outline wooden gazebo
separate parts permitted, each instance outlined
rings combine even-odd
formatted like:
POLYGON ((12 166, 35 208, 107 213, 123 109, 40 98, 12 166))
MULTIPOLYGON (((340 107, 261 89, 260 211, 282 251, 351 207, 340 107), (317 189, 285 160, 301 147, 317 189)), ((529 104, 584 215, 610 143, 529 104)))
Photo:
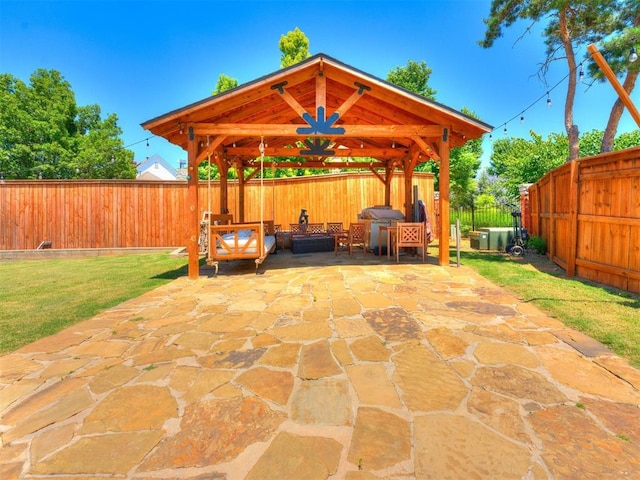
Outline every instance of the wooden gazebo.
MULTIPOLYGON (((389 204, 391 180, 395 171, 403 171, 405 180, 405 216, 412 219, 412 173, 417 164, 433 159, 440 162, 440 233, 449 231, 449 150, 491 131, 491 126, 455 110, 405 90, 340 62, 324 54, 317 54, 304 61, 212 97, 170 112, 143 123, 143 128, 188 151, 188 211, 190 230, 187 241, 189 260, 189 278, 199 276, 198 245, 200 222, 198 203, 198 165, 208 159, 219 168, 221 175, 220 202, 222 213, 227 211, 226 173, 231 166, 237 168, 240 180, 239 221, 244 221, 243 187, 260 169, 261 143, 266 157, 304 157, 304 168, 327 168, 323 161, 331 157, 331 168, 363 168, 363 163, 354 160, 363 157, 376 160, 365 163, 385 185, 385 202, 389 204), (344 162, 336 162, 336 158, 344 158, 344 162)), ((439 265, 449 264, 449 244, 446 232, 439 241, 439 265)), ((264 167, 272 167, 271 162, 263 162, 264 167)), ((284 168, 288 166, 280 162, 277 166, 284 168)))

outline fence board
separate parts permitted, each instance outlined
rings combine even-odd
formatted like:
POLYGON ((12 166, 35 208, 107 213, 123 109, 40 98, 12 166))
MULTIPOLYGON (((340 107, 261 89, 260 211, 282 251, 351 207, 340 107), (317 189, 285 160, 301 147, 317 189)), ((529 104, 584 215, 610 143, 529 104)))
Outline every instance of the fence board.
POLYGON ((564 165, 550 172, 541 180, 529 189, 530 216, 525 223, 531 234, 541 236, 547 240, 552 260, 562 266, 567 266, 567 274, 573 273, 573 265, 578 276, 640 294, 640 146, 578 160, 573 166, 577 171, 577 187, 571 184, 570 164, 564 165), (573 249, 563 247, 571 242, 572 238, 576 238, 574 259, 573 249), (577 199, 566 193, 577 188, 577 199))
MULTIPOLYGON (((58 181, 39 180, 35 181, 5 181, 0 184, 0 250, 34 249, 44 240, 52 242, 53 248, 66 249, 75 248, 177 247, 185 245, 190 228, 186 217, 187 189, 186 182, 119 181, 114 180, 58 181)), ((357 220, 357 216, 364 208, 384 204, 384 184, 371 173, 343 173, 331 175, 265 180, 261 190, 259 178, 246 183, 245 221, 254 221, 260 219, 260 201, 264 200, 264 217, 287 229, 290 223, 297 223, 300 209, 306 208, 311 222, 342 222, 346 225, 357 220)), ((199 190, 199 219, 206 209, 220 214, 220 182, 212 182, 210 191, 205 180, 199 190)), ((413 177, 433 223, 435 222, 433 174, 417 173, 413 177)), ((392 207, 404 211, 404 175, 397 175, 392 179, 392 207)), ((237 181, 229 181, 229 209, 235 220, 239 219, 238 202, 239 185, 237 181)))

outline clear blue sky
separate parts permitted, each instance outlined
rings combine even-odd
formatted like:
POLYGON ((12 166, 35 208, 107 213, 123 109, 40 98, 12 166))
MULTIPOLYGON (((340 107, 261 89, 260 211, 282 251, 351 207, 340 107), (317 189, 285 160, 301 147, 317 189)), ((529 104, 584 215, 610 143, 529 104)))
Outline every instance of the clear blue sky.
MULTIPOLYGON (((423 61, 433 70, 429 83, 437 92, 437 101, 455 109, 470 108, 485 122, 495 127, 493 138, 504 138, 503 124, 513 118, 507 125, 508 136, 529 138, 529 129, 545 136, 552 132, 564 132, 563 110, 567 84, 566 80, 550 92, 552 107, 546 105, 546 92, 567 75, 565 63, 559 62, 549 73, 547 86, 537 78, 538 64, 544 60, 544 45, 539 30, 517 41, 524 31, 525 24, 512 25, 490 50, 477 45, 484 32, 483 20, 488 14, 491 0, 366 0, 318 1, 307 0, 219 1, 198 1, 0 0, 0 73, 9 73, 26 82, 37 68, 57 69, 72 86, 78 105, 100 104, 103 115, 117 113, 125 145, 132 145, 137 163, 156 153, 175 166, 187 153, 158 137, 151 137, 147 149, 145 139, 151 135, 139 125, 147 120, 208 97, 216 85, 219 74, 224 73, 243 83, 280 69, 279 38, 298 26, 310 40, 310 54, 323 53, 384 80, 391 69, 405 65, 408 60, 423 61), (520 112, 542 97, 525 115, 525 123, 520 122, 520 112)), ((578 89, 574 117, 580 131, 603 130, 616 95, 610 84, 606 83, 578 89)), ((617 133, 638 128, 626 110, 617 133)), ((487 135, 482 165, 487 166, 492 144, 487 135)), ((631 98, 638 104, 637 89, 631 98)))

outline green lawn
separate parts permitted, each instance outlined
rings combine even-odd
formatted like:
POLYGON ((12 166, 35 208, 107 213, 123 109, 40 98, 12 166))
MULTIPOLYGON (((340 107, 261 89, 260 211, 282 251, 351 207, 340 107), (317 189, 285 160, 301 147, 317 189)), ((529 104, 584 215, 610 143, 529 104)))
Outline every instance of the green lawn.
POLYGON ((0 262, 0 354, 13 351, 40 338, 53 334, 68 326, 93 316, 103 310, 140 295, 185 274, 187 262, 186 258, 172 257, 168 254, 127 255, 66 259, 52 259, 33 261, 20 261, 0 262))
MULTIPOLYGON (((563 269, 554 266, 547 258, 529 252, 524 258, 513 258, 505 254, 480 251, 462 251, 461 256, 461 264, 471 267, 481 275, 526 301, 530 302, 544 310, 551 316, 560 320, 566 325, 581 331, 604 344, 618 355, 627 359, 636 367, 640 367, 640 296, 575 278, 565 278, 563 269)), ((451 258, 455 258, 454 251, 451 258)))

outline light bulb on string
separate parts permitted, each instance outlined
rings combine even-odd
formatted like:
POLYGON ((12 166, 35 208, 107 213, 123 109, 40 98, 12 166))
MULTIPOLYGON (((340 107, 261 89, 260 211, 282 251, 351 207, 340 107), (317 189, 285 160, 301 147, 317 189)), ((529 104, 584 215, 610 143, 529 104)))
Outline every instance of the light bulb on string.
POLYGON ((630 63, 635 63, 638 59, 638 55, 634 46, 632 46, 630 50, 630 53, 628 59, 630 63))
POLYGON ((546 104, 547 102, 547 107, 550 108, 552 104, 552 102, 550 98, 549 92, 547 92, 547 99, 546 104))
POLYGON ((581 64, 579 74, 579 82, 582 83, 583 83, 584 79, 584 73, 581 64))
POLYGON ((506 136, 507 133, 507 128, 505 125, 503 132, 506 136))
POLYGON ((149 143, 149 139, 147 137, 146 142, 146 148, 148 149, 150 147, 149 143))
POLYGON ((525 119, 523 114, 522 116, 521 114, 520 119, 520 123, 523 124, 524 124, 525 119))

